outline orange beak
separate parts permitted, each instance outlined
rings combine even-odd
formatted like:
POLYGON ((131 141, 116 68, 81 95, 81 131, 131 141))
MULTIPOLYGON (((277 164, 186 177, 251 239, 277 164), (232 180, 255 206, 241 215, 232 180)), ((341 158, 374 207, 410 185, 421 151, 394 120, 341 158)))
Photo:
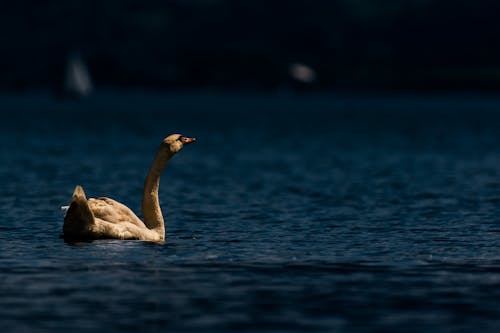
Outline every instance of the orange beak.
POLYGON ((194 138, 182 137, 181 140, 184 145, 189 144, 197 140, 195 139, 197 138, 194 138))

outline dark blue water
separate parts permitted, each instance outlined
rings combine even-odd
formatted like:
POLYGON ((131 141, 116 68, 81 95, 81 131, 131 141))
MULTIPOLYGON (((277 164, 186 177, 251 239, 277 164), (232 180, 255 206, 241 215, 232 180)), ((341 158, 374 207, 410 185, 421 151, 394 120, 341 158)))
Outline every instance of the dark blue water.
POLYGON ((109 93, 79 102, 52 100, 48 94, 0 95, 0 324, 3 332, 243 332, 498 332, 500 328, 500 100, 491 97, 443 96, 356 97, 336 96, 241 96, 218 94, 193 94, 109 93), (140 212, 142 184, 150 162, 161 139, 174 131, 199 138, 196 143, 185 148, 167 167, 161 183, 160 197, 167 224, 166 244, 108 240, 71 244, 60 238, 63 216, 58 207, 67 204, 75 184, 83 184, 88 196, 109 196, 140 212))

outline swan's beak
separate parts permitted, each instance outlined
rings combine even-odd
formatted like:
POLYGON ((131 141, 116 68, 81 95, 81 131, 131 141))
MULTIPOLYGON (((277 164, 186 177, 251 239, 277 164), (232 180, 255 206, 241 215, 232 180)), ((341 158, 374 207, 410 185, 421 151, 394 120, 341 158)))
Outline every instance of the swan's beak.
POLYGON ((189 144, 197 140, 195 139, 197 138, 194 138, 182 137, 182 143, 185 145, 189 144))

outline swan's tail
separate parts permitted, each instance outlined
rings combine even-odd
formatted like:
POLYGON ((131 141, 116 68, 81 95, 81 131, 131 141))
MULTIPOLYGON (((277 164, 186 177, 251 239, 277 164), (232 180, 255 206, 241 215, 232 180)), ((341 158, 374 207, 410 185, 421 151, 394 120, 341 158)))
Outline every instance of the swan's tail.
POLYGON ((85 234, 86 231, 95 223, 94 216, 88 204, 87 199, 84 192, 82 187, 78 185, 75 188, 71 202, 69 207, 64 218, 63 232, 65 236, 80 235, 85 234))

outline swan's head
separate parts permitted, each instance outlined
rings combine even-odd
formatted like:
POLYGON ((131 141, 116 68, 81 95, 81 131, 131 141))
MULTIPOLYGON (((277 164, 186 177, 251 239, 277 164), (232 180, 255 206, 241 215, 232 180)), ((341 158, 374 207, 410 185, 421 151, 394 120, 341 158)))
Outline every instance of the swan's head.
POLYGON ((180 151, 184 146, 193 142, 197 139, 193 138, 186 137, 180 134, 172 134, 164 139, 163 142, 168 148, 172 153, 176 153, 180 151))

